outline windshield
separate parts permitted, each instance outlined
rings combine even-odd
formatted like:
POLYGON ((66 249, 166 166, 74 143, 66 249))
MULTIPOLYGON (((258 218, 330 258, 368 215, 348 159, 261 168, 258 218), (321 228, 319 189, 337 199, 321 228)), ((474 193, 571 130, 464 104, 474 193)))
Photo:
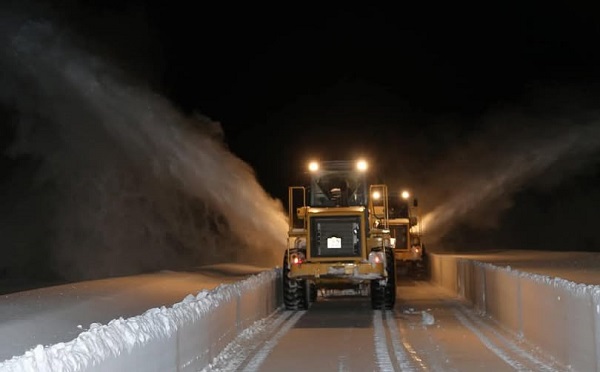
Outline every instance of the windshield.
POLYGON ((390 226, 390 234, 392 238, 396 239, 395 244, 395 248, 402 249, 408 249, 408 225, 396 225, 394 226, 390 226))
POLYGON ((407 201, 398 196, 389 195, 389 219, 400 218, 409 218, 409 206, 407 201))
POLYGON ((366 189, 365 174, 355 171, 329 171, 325 170, 313 175, 311 182, 311 206, 318 207, 347 206, 362 206, 366 205, 366 189))

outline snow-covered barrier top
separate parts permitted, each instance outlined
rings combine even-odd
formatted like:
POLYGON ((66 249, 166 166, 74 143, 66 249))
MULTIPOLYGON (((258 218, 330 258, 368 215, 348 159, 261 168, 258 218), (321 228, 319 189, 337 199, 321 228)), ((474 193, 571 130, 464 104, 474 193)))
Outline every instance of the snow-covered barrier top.
POLYGON ((129 371, 133 370, 156 371, 197 371, 209 364, 215 356, 245 328, 255 321, 272 313, 281 303, 277 295, 279 269, 263 272, 236 283, 219 286, 210 291, 201 291, 196 296, 189 295, 171 307, 152 308, 141 315, 125 319, 114 319, 105 325, 93 324, 72 341, 48 346, 39 345, 22 355, 0 363, 0 371, 20 372, 41 371, 129 371))

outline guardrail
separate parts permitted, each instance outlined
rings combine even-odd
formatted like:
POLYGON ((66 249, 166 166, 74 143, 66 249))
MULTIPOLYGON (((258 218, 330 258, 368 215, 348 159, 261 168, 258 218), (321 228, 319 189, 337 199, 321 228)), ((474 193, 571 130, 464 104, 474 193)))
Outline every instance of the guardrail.
POLYGON ((554 357, 556 361, 576 371, 600 371, 600 286, 594 285, 578 284, 567 280, 529 273, 450 255, 430 254, 432 282, 471 302, 476 310, 489 316, 510 331, 554 357))

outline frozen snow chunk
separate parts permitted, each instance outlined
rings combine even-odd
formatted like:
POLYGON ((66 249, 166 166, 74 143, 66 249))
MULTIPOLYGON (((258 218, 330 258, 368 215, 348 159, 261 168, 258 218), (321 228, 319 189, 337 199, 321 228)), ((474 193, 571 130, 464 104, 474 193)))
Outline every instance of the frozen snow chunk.
POLYGON ((182 303, 184 304, 188 304, 194 302, 196 299, 197 298, 193 295, 189 294, 183 299, 182 303))
POLYGON ((210 291, 204 290, 200 291, 196 296, 196 299, 199 300, 204 298, 208 296, 209 292, 210 291))
POLYGON ((425 325, 432 325, 435 323, 435 319, 433 315, 425 311, 422 311, 422 324, 425 325))

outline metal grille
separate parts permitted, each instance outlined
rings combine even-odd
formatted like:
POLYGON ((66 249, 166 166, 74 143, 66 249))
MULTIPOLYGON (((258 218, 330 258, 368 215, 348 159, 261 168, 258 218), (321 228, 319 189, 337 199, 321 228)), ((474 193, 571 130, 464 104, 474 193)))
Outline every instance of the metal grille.
POLYGON ((356 257, 361 255, 360 247, 361 245, 360 238, 361 234, 360 229, 360 216, 354 216, 342 217, 334 216, 326 216, 322 217, 313 217, 311 220, 311 257, 356 257))

